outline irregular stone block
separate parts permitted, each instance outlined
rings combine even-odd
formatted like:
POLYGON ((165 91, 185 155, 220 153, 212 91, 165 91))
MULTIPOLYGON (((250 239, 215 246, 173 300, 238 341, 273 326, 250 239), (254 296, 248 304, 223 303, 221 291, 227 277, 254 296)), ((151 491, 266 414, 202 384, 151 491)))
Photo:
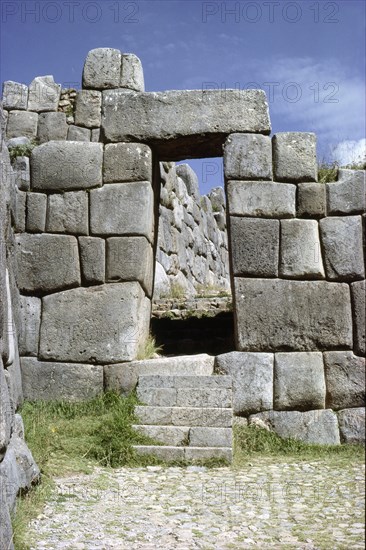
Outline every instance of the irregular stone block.
POLYGON ((32 357, 23 357, 21 360, 21 366, 24 394, 26 399, 31 401, 42 400, 46 401, 53 400, 81 401, 91 399, 103 393, 103 367, 99 365, 94 365, 70 363, 44 362, 32 357))
POLYGON ((61 85, 55 83, 53 76, 49 75, 41 77, 36 77, 29 86, 28 107, 29 111, 43 112, 46 111, 57 111, 61 92, 61 85))
POLYGON ((2 96, 2 108, 9 110, 26 110, 28 101, 28 88, 26 85, 12 81, 6 81, 3 83, 2 96))
POLYGON ((4 373, 4 370, 1 358, 0 359, 0 459, 2 460, 10 440, 11 434, 14 424, 14 411, 11 405, 9 393, 4 373))
POLYGON ((232 447, 232 432, 231 428, 203 427, 192 427, 189 432, 189 446, 196 447, 232 447))
POLYGON ((341 409, 365 406, 365 358, 355 356, 352 352, 338 351, 324 353, 325 373, 327 389, 327 407, 334 409, 341 409))
POLYGON ((38 127, 38 132, 37 136, 40 144, 53 140, 66 140, 68 130, 68 126, 66 121, 66 117, 65 113, 59 112, 47 112, 39 114, 38 127))
POLYGON ((116 182, 120 183, 125 182, 148 181, 152 181, 152 155, 151 150, 147 145, 135 143, 118 143, 105 146, 103 173, 105 183, 109 183, 116 182))
POLYGON ((98 128, 96 129, 92 129, 91 132, 91 141, 94 142, 99 142, 100 140, 100 129, 98 128))
POLYGON ((303 220, 296 219, 292 220, 281 220, 281 235, 280 240, 281 244, 280 265, 280 276, 287 278, 324 278, 324 272, 320 242, 319 235, 318 222, 314 220, 303 220))
POLYGON ((365 444, 365 407, 357 408, 346 409, 338 412, 338 417, 340 433, 342 443, 351 444, 365 444))
POLYGON ((179 176, 183 181, 186 187, 188 194, 196 199, 200 197, 199 185, 197 176, 193 169, 187 164, 178 164, 175 169, 177 176, 179 176))
POLYGON ((326 184, 328 207, 328 215, 341 214, 361 214, 365 212, 366 208, 366 195, 365 170, 352 170, 340 169, 338 172, 338 181, 326 184))
POLYGON ((340 444, 337 416, 332 410, 316 410, 303 412, 295 411, 271 411, 258 413, 249 417, 249 424, 254 423, 257 418, 264 422, 282 438, 294 438, 307 443, 315 444, 336 445, 340 444))
POLYGON ((232 377, 233 399, 233 410, 234 414, 250 414, 257 411, 269 410, 273 408, 273 354, 263 353, 253 353, 231 352, 216 357, 215 366, 215 372, 228 374, 232 377))
POLYGON ((83 71, 83 88, 101 89, 110 88, 117 88, 120 86, 121 66, 121 61, 122 59, 120 50, 109 48, 97 48, 88 52, 83 71))
POLYGON ((14 110, 9 112, 6 133, 7 139, 23 136, 30 138, 35 138, 37 134, 38 114, 26 111, 18 111, 14 110))
POLYGON ((18 188, 22 191, 28 191, 30 188, 30 168, 29 157, 24 156, 20 156, 15 158, 13 165, 13 169, 15 174, 15 182, 18 188))
POLYGON ((151 243, 153 232, 154 204, 153 190, 149 182, 136 182, 132 183, 112 184, 105 184, 102 189, 93 190, 90 194, 90 230, 93 235, 140 235, 145 236, 151 243))
POLYGON ((334 280, 348 280, 361 279, 365 277, 365 273, 363 253, 362 225, 360 216, 345 216, 341 217, 330 217, 320 220, 320 230, 321 238, 324 250, 324 261, 327 278, 334 280))
POLYGON ((351 291, 353 315, 354 327, 354 350, 357 355, 365 355, 366 350, 365 345, 365 296, 366 292, 365 281, 359 281, 351 284, 351 291))
POLYGON ((31 296, 20 296, 21 328, 19 342, 19 351, 20 355, 28 355, 37 356, 38 352, 39 335, 41 311, 41 301, 39 298, 31 296))
POLYGON ((142 92, 144 91, 144 78, 142 65, 140 59, 136 55, 132 54, 122 54, 122 62, 121 75, 119 87, 122 88, 126 88, 142 92))
POLYGON ((94 90, 81 90, 77 92, 75 107, 75 124, 82 127, 91 128, 99 127, 101 124, 101 103, 102 99, 101 92, 94 90))
POLYGON ((153 250, 151 245, 145 237, 111 237, 107 241, 106 277, 108 282, 131 281, 137 281, 141 284, 148 296, 152 296, 153 270, 153 250))
POLYGON ((16 200, 15 215, 14 232, 24 232, 26 225, 26 203, 27 193, 16 189, 16 200))
POLYGON ((110 90, 103 92, 102 127, 107 142, 123 142, 128 141, 147 142, 156 148, 158 156, 165 160, 180 160, 193 157, 198 158, 222 155, 222 145, 228 135, 237 132, 270 134, 270 126, 266 94, 261 90, 196 90, 140 93, 121 90, 110 90))
POLYGON ((164 426, 142 425, 133 425, 133 429, 140 433, 157 441, 163 444, 170 444, 174 446, 184 446, 188 438, 189 431, 189 427, 164 426))
POLYGON ((224 147, 224 166, 225 178, 228 180, 272 180, 272 148, 270 136, 251 134, 231 134, 226 141, 224 147))
POLYGON ((232 267, 234 275, 254 275, 257 277, 276 277, 278 273, 279 239, 279 221, 237 217, 230 217, 230 234, 232 253, 232 267))
POLYGON ((16 255, 18 274, 18 283, 20 291, 30 291, 49 292, 73 286, 80 285, 80 273, 77 240, 75 237, 63 235, 46 235, 48 234, 37 235, 23 234, 16 237, 16 255))
POLYGON ((204 354, 194 355, 164 358, 164 357, 148 360, 136 361, 126 364, 127 363, 104 366, 106 390, 119 391, 123 393, 128 393, 134 390, 140 375, 154 374, 169 375, 180 375, 183 373, 187 375, 201 376, 204 375, 208 376, 213 374, 214 361, 214 357, 204 354))
POLYGON ((184 448, 184 457, 186 461, 192 461, 192 462, 212 459, 212 458, 225 460, 228 462, 232 461, 232 447, 193 447, 189 446, 184 448))
POLYGON ((113 284, 84 288, 79 288, 43 297, 39 356, 43 359, 50 360, 95 363, 109 363, 134 360, 136 356, 140 345, 144 342, 148 331, 150 310, 146 306, 143 292, 139 283, 127 283, 113 284))
POLYGON ((46 223, 47 203, 47 195, 42 193, 27 193, 27 231, 39 233, 40 232, 44 232, 46 223))
POLYGON ((274 175, 274 179, 277 181, 291 182, 295 183, 300 182, 310 182, 317 181, 316 137, 314 133, 298 132, 285 132, 275 134, 272 139, 273 147, 274 175))
POLYGON ((104 282, 105 278, 105 242, 103 239, 92 237, 79 237, 80 254, 81 262, 81 272, 83 281, 88 284, 100 284, 104 282))
POLYGON ((232 381, 231 376, 227 376, 223 375, 219 376, 200 376, 199 380, 193 375, 180 375, 176 376, 172 375, 139 375, 139 389, 166 388, 196 388, 198 381, 200 386, 205 389, 212 388, 216 389, 221 388, 231 389, 232 385, 232 381))
POLYGON ((98 143, 62 142, 53 141, 44 144, 34 149, 31 156, 32 180, 32 189, 63 191, 75 189, 85 189, 102 185, 103 145, 98 143))
POLYGON ((68 128, 67 140, 69 141, 73 141, 90 142, 91 140, 91 133, 90 129, 76 126, 74 125, 69 125, 68 128))
POLYGON ((227 185, 228 205, 229 214, 245 216, 273 218, 293 218, 296 214, 295 206, 296 198, 296 185, 267 182, 251 182, 229 181, 227 185))
POLYGON ((184 406, 191 407, 232 408, 232 390, 228 388, 207 388, 209 389, 201 388, 178 388, 176 391, 176 406, 180 407, 184 406))
POLYGON ((237 323, 237 349, 244 351, 301 351, 328 350, 340 348, 348 349, 352 348, 352 321, 349 286, 345 284, 336 284, 323 281, 297 281, 235 278, 234 283, 237 323))
POLYGON ((181 461, 185 459, 185 453, 186 449, 182 446, 178 447, 172 446, 165 446, 143 445, 134 445, 133 448, 138 455, 144 455, 142 456, 150 455, 156 457, 157 459, 169 462, 170 461, 181 461))
POLYGON ((275 353, 274 381, 274 408, 278 410, 296 410, 301 411, 325 408, 325 401, 326 389, 322 353, 318 352, 302 352, 298 353, 275 353))
POLYGON ((69 233, 81 235, 87 235, 89 231, 88 206, 88 199, 86 191, 78 191, 74 192, 68 192, 60 194, 50 194, 48 200, 48 212, 46 228, 47 232, 54 233, 69 233))
POLYGON ((298 186, 297 209, 297 213, 299 217, 315 217, 317 218, 326 216, 326 186, 322 183, 317 183, 308 182, 304 183, 300 183, 298 186))

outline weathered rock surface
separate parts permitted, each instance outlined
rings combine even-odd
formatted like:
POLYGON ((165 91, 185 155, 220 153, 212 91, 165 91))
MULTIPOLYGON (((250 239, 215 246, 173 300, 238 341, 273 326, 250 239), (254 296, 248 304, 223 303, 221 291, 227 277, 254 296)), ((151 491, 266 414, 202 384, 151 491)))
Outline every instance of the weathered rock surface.
POLYGON ((75 107, 75 125, 88 128, 95 128, 100 126, 101 122, 101 103, 102 99, 101 92, 94 90, 80 90, 77 95, 75 107))
POLYGON ((150 310, 146 303, 142 289, 138 283, 127 282, 69 290, 43 297, 39 357, 48 360, 94 363, 109 363, 134 360, 140 346, 145 340, 149 326, 150 310))
POLYGON ((42 193, 27 193, 27 216, 26 227, 28 232, 40 233, 45 231, 47 210, 47 195, 42 193))
POLYGON ((307 182, 298 184, 297 213, 299 217, 322 217, 326 215, 326 186, 322 183, 307 182))
POLYGON ((365 444, 365 407, 360 408, 354 408, 342 410, 338 412, 338 416, 340 435, 342 443, 355 444, 365 444))
POLYGON ((121 90, 110 90, 103 92, 102 111, 102 127, 107 142, 136 141, 152 144, 162 160, 179 160, 187 158, 196 158, 222 155, 222 145, 228 135, 235 132, 247 132, 268 134, 270 130, 268 108, 265 93, 260 90, 228 90, 224 92, 217 90, 198 90, 138 93, 121 90))
POLYGON ((365 277, 365 272, 363 252, 362 221, 360 216, 344 216, 340 217, 330 217, 320 220, 320 231, 322 243, 324 250, 324 261, 327 278, 334 280, 350 280, 361 279, 365 277))
POLYGON ((0 357, 0 459, 2 460, 5 453, 10 440, 11 434, 13 428, 14 420, 14 411, 11 404, 8 388, 5 377, 4 372, 3 364, 0 357))
POLYGON ((225 178, 228 180, 272 180, 272 148, 270 136, 239 133, 241 134, 231 134, 225 142, 224 151, 224 164, 225 178))
POLYGON ((89 231, 88 204, 88 197, 86 191, 77 191, 73 192, 68 192, 60 194, 55 193, 48 196, 48 212, 46 228, 47 232, 54 233, 70 233, 78 235, 87 235, 89 231))
POLYGON ((57 111, 59 101, 61 92, 61 85, 55 83, 53 76, 49 75, 40 77, 36 77, 31 83, 29 87, 28 106, 29 111, 43 112, 46 111, 57 111))
POLYGON ((323 281, 295 281, 234 278, 237 324, 237 345, 241 351, 309 351, 338 349, 342 347, 349 350, 352 346, 352 321, 349 286, 345 284, 336 285, 323 281))
POLYGON ((152 155, 151 150, 147 145, 136 143, 119 143, 117 144, 110 144, 105 146, 103 173, 105 183, 111 183, 115 182, 120 183, 125 182, 148 181, 152 181, 152 155))
POLYGON ((89 51, 84 65, 83 74, 83 88, 101 89, 110 88, 117 88, 120 86, 121 64, 121 53, 119 50, 111 48, 97 48, 89 51))
POLYGON ((286 278, 302 278, 306 279, 319 278, 324 278, 324 272, 320 242, 318 224, 316 220, 303 220, 296 219, 292 220, 281 220, 281 235, 280 240, 281 244, 280 267, 280 275, 286 278))
POLYGON ((21 355, 29 355, 36 356, 38 352, 39 335, 41 311, 41 301, 39 298, 32 296, 21 296, 20 299, 21 311, 20 309, 21 317, 21 329, 19 341, 19 351, 21 355))
POLYGON ((273 408, 273 354, 265 353, 254 353, 230 352, 216 357, 215 362, 215 371, 221 374, 226 374, 232 376, 233 402, 233 410, 234 414, 251 414, 254 412, 266 410, 273 408))
POLYGON ((11 110, 26 110, 28 101, 28 87, 24 84, 19 83, 12 81, 6 81, 3 83, 2 96, 2 105, 4 109, 11 110))
POLYGON ((67 140, 69 141, 73 141, 90 142, 91 140, 91 129, 73 125, 69 125, 68 129, 67 140))
POLYGON ((106 240, 94 237, 79 237, 79 241, 82 279, 86 284, 102 284, 105 280, 105 241, 106 240))
POLYGON ((80 284, 80 272, 77 240, 74 236, 58 235, 23 234, 16 237, 16 252, 18 275, 18 283, 20 290, 26 291, 49 292, 80 284))
POLYGON ((25 156, 19 156, 14 160, 13 165, 13 169, 15 173, 15 182, 18 188, 23 191, 28 191, 30 188, 30 167, 29 158, 25 156))
POLYGON ((37 134, 38 114, 31 112, 19 110, 18 111, 14 110, 15 111, 10 111, 8 118, 6 132, 7 139, 16 138, 20 136, 24 136, 28 138, 32 139, 36 138, 37 134))
POLYGON ((296 186, 289 184, 255 181, 254 182, 248 181, 244 182, 238 181, 229 181, 227 186, 229 214, 245 216, 273 218, 293 218, 296 213, 295 207, 296 195, 296 186))
POLYGON ((274 408, 277 410, 294 410, 301 411, 325 408, 325 401, 326 389, 322 353, 318 352, 302 352, 298 353, 275 353, 274 381, 274 408))
POLYGON ((365 281, 358 281, 351 284, 351 291, 354 325, 354 349, 356 354, 361 355, 365 355, 365 316, 366 307, 365 306, 365 298, 366 292, 365 281))
POLYGON ((315 134, 303 132, 284 132, 275 134, 272 139, 273 146, 274 178, 277 181, 294 182, 308 182, 317 181, 316 139, 315 134))
POLYGON ((39 114, 37 136, 40 144, 53 140, 66 140, 68 130, 68 126, 66 121, 66 117, 65 113, 59 112, 47 112, 39 114))
POLYGON ((361 170, 354 170, 340 169, 338 173, 338 181, 326 184, 328 204, 328 214, 334 215, 345 214, 361 214, 365 212, 366 208, 366 192, 365 171, 361 170))
POLYGON ((327 389, 327 407, 338 410, 354 407, 365 407, 365 358, 355 356, 352 352, 338 351, 324 353, 325 374, 327 389))
POLYGON ((142 92, 144 91, 144 78, 142 65, 140 59, 134 54, 122 54, 122 62, 120 84, 120 88, 126 88, 142 92))
POLYGON ((102 185, 103 145, 98 143, 62 142, 52 141, 35 148, 32 152, 31 158, 32 178, 32 188, 42 190, 57 190, 62 191, 76 189, 85 189, 102 185))
POLYGON ((103 393, 103 367, 99 365, 94 365, 70 363, 44 362, 32 357, 23 357, 21 360, 22 378, 25 398, 30 401, 43 400, 58 400, 77 401, 89 399, 103 393))

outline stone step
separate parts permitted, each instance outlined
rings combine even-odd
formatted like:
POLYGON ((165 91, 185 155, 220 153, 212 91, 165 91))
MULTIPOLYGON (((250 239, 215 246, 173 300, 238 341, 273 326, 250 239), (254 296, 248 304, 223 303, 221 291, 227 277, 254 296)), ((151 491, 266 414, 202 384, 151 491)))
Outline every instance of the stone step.
POLYGON ((140 375, 138 385, 140 389, 149 388, 177 388, 212 389, 220 388, 231 389, 232 387, 232 380, 231 376, 225 375, 200 376, 184 375, 173 376, 169 375, 140 375))
POLYGON ((217 447, 215 448, 230 447, 232 444, 232 428, 194 427, 159 426, 151 425, 134 425, 133 428, 137 431, 147 436, 152 438, 160 443, 177 447, 181 446, 198 447, 217 447))
POLYGON ((221 427, 232 427, 232 408, 216 408, 194 407, 164 407, 142 406, 135 406, 135 414, 141 423, 147 425, 162 425, 185 426, 198 426, 221 427))
POLYGON ((232 447, 192 447, 160 446, 136 446, 132 447, 141 455, 149 455, 154 456, 162 460, 168 461, 185 460, 191 462, 198 460, 206 460, 211 458, 224 459, 231 463, 232 457, 232 447))
POLYGON ((137 388, 137 395, 140 401, 145 405, 163 407, 194 407, 217 408, 231 408, 232 404, 232 390, 225 387, 207 388, 195 388, 179 387, 181 388, 161 387, 154 388, 148 387, 141 387, 140 384, 137 388))

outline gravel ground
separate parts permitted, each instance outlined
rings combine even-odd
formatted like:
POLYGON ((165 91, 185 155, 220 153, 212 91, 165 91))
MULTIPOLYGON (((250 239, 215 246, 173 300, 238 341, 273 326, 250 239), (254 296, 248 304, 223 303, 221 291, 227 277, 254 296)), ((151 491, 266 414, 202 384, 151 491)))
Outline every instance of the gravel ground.
POLYGON ((122 549, 240 549, 261 548, 323 550, 364 548, 364 465, 332 466, 320 463, 262 463, 258 461, 239 470, 228 468, 207 469, 201 467, 175 468, 171 467, 123 468, 116 470, 96 468, 91 475, 80 475, 56 480, 57 489, 42 513, 30 526, 29 537, 31 550, 73 549, 97 550, 122 549))

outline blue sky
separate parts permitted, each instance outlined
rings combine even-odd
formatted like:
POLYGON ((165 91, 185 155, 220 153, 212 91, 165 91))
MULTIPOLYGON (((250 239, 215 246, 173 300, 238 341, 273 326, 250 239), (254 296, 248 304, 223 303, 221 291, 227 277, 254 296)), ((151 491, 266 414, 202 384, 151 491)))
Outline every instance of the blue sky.
MULTIPOLYGON (((98 47, 115 47, 126 53, 132 52, 139 56, 143 63, 146 91, 175 89, 228 88, 262 88, 268 93, 273 133, 280 131, 315 131, 318 136, 318 159, 336 157, 342 164, 355 160, 365 149, 365 79, 365 2, 356 0, 326 1, 234 1, 166 0, 130 1, 108 0, 99 1, 79 0, 1 1, 1 81, 12 80, 29 84, 35 76, 51 74, 60 84, 80 87, 83 64, 88 50, 98 47)), ((203 162, 192 161, 205 192, 212 186, 223 184, 219 160, 209 159, 203 162)))

